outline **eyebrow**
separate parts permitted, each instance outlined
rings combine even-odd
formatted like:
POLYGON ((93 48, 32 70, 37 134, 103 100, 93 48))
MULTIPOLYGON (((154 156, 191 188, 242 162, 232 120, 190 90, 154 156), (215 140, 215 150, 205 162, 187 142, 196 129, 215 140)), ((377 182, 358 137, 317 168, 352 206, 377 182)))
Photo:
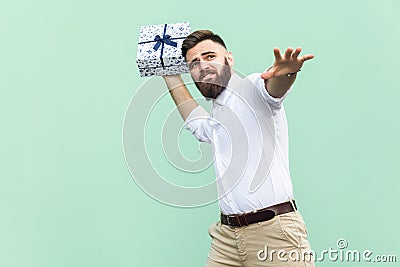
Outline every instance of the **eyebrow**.
MULTIPOLYGON (((216 52, 212 51, 208 51, 201 53, 201 57, 202 56, 210 54, 216 54, 216 52)), ((198 58, 194 58, 190 63, 193 63, 194 61, 198 61, 198 58)))

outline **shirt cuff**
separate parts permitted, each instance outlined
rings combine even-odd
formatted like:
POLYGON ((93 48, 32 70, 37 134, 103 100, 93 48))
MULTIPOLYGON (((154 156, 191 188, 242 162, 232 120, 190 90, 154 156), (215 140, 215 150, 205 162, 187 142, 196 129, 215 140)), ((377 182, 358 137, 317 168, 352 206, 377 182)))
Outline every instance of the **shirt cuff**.
MULTIPOLYGON (((261 94, 265 101, 271 105, 276 108, 280 108, 282 104, 283 101, 286 97, 292 90, 292 86, 290 87, 282 97, 274 97, 270 95, 265 86, 265 80, 261 78, 260 73, 258 80, 258 86, 257 86, 261 94)), ((268 67, 267 71, 269 69, 268 67)))
POLYGON ((198 129, 199 125, 198 125, 200 117, 201 118, 208 118, 210 117, 209 114, 202 106, 198 105, 197 107, 193 109, 186 119, 183 127, 193 133, 198 129))

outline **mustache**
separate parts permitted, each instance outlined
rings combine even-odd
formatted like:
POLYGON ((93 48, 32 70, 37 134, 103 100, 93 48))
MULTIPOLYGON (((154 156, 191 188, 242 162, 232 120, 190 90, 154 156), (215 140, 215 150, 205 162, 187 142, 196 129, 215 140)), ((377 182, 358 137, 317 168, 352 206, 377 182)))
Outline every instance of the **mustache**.
POLYGON ((199 77, 199 81, 202 81, 205 77, 206 75, 210 74, 214 74, 218 73, 214 70, 210 69, 205 69, 207 70, 201 70, 200 73, 199 77))

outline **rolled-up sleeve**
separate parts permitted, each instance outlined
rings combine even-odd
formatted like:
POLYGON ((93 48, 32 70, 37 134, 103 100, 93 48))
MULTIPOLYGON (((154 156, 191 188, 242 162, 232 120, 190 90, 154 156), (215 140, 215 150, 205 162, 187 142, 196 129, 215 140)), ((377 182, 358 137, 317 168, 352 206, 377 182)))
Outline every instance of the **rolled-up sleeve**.
POLYGON ((287 95, 291 92, 292 88, 291 86, 286 93, 281 97, 277 98, 270 95, 267 90, 266 90, 264 81, 261 77, 261 73, 257 73, 252 75, 252 79, 254 79, 254 83, 256 84, 257 89, 262 97, 268 104, 274 108, 278 109, 281 108, 283 100, 285 99, 287 95))
POLYGON ((206 142, 211 143, 212 141, 212 130, 210 124, 211 119, 209 114, 202 106, 198 105, 195 109, 194 108, 186 119, 183 127, 188 130, 201 142, 206 142))

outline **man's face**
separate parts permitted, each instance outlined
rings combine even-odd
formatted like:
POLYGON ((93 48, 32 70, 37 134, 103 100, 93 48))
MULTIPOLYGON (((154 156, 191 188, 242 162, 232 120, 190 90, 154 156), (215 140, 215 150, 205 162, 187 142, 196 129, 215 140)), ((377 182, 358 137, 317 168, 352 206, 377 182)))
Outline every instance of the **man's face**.
POLYGON ((221 45, 210 40, 204 40, 187 51, 186 57, 191 75, 197 87, 204 96, 209 99, 214 99, 226 88, 231 76, 231 68, 233 64, 233 59, 230 53, 221 45))

